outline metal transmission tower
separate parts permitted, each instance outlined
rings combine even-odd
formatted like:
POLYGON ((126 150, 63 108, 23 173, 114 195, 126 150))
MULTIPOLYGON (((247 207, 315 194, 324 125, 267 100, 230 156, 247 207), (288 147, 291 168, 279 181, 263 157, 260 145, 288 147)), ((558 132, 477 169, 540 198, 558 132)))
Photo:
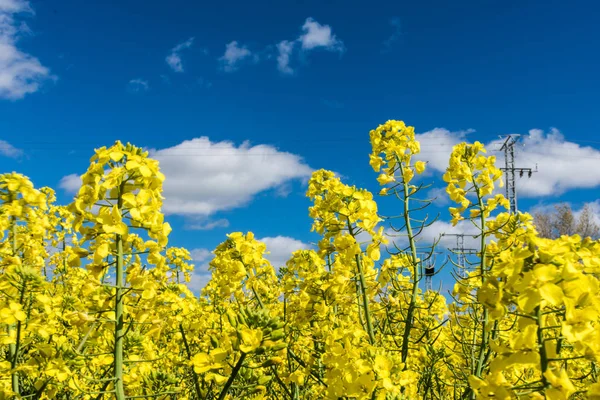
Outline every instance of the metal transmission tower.
POLYGON ((459 265, 460 269, 459 273, 462 278, 466 278, 467 274, 466 255, 475 255, 478 253, 476 249, 468 248, 464 248, 464 236, 471 236, 474 238, 478 235, 462 234, 452 234, 442 233, 441 236, 455 236, 457 240, 456 248, 447 249, 458 255, 457 256, 458 260, 457 264, 459 265))
POLYGON ((530 168, 520 168, 515 167, 515 160, 514 147, 520 135, 516 134, 512 134, 514 135, 500 136, 501 139, 507 137, 500 150, 504 150, 505 158, 505 167, 500 169, 505 172, 506 179, 506 196, 509 200, 510 210, 510 214, 516 214, 517 210, 517 194, 515 173, 519 172, 521 178, 526 171, 530 179, 533 172, 537 172, 537 164, 535 171, 530 168))
POLYGON ((423 260, 427 259, 425 264, 422 260, 421 262, 424 268, 425 284, 425 290, 433 290, 432 285, 432 278, 435 273, 435 266, 436 254, 442 254, 442 252, 434 252, 432 253, 418 253, 419 259, 423 260))
POLYGON ((435 273, 435 269, 434 265, 430 262, 425 267, 425 289, 429 291, 432 291, 432 278, 435 273))

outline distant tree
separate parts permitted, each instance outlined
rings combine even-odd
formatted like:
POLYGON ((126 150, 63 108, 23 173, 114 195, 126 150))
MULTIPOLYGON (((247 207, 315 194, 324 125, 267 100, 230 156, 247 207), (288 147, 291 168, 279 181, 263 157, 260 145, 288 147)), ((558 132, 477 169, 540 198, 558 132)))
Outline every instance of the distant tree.
POLYGON ((598 238, 600 235, 600 228, 594 219, 594 212, 589 204, 585 204, 581 212, 576 230, 582 237, 587 237, 598 238))
POLYGON ((536 212, 534 215, 534 221, 538 232, 541 237, 548 238, 553 238, 553 225, 552 216, 550 213, 536 212))
POLYGON ((597 240, 600 236, 600 227, 595 221, 593 211, 589 203, 584 205, 577 218, 571 208, 567 203, 555 205, 554 212, 540 212, 534 213, 534 219, 538 232, 541 237, 552 238, 557 238, 563 235, 572 235, 577 234, 583 237, 590 237, 597 240))

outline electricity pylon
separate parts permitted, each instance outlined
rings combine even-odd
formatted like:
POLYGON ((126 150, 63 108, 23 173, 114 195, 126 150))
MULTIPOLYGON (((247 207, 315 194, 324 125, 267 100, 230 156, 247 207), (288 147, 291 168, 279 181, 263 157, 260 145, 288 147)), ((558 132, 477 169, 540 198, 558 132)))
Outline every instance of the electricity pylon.
POLYGON ((442 233, 441 236, 455 236, 457 240, 456 248, 452 248, 448 249, 457 255, 457 264, 460 269, 459 273, 462 278, 466 278, 467 274, 466 255, 473 255, 477 254, 477 250, 472 248, 465 248, 464 241, 464 236, 472 236, 474 239, 477 235, 466 234, 462 233, 463 234, 442 233))
POLYGON ((505 167, 500 169, 505 172, 506 188, 506 196, 509 201, 510 209, 510 214, 516 214, 518 209, 517 206, 517 194, 515 173, 519 172, 521 177, 523 177, 524 173, 527 173, 529 178, 531 178, 533 172, 537 172, 537 164, 535 171, 530 168, 515 167, 515 161, 514 146, 520 136, 517 134, 501 136, 499 137, 501 138, 507 137, 500 150, 504 150, 505 158, 505 167))

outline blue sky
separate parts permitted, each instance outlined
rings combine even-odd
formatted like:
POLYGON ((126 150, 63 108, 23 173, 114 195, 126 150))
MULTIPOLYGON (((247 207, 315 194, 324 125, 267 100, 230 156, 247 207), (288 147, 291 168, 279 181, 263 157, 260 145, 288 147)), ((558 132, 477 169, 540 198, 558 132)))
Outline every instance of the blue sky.
MULTIPOLYGON (((311 169, 329 168, 343 175, 346 182, 377 191, 376 175, 368 166, 368 131, 389 119, 402 119, 422 134, 424 158, 431 161, 429 179, 437 189, 451 146, 461 140, 481 140, 497 150, 498 134, 522 133, 517 155, 518 166, 539 166, 539 172, 519 182, 519 209, 526 210, 568 200, 576 210, 589 201, 599 213, 600 157, 598 80, 600 29, 596 21, 600 5, 591 1, 346 1, 233 1, 215 2, 122 0, 118 2, 62 0, 50 1, 0 0, 0 172, 16 170, 29 176, 37 186, 55 186, 61 202, 67 203, 94 149, 118 139, 154 150, 167 175, 166 210, 175 229, 170 243, 195 250, 200 270, 206 261, 206 252, 224 239, 226 232, 250 229, 272 246, 274 262, 282 262, 289 251, 312 241, 304 186, 311 169)), ((460 232, 467 228, 448 228, 447 204, 435 203, 434 208, 442 214, 431 235, 444 231, 460 232)), ((384 200, 380 206, 391 213, 398 204, 384 200)))

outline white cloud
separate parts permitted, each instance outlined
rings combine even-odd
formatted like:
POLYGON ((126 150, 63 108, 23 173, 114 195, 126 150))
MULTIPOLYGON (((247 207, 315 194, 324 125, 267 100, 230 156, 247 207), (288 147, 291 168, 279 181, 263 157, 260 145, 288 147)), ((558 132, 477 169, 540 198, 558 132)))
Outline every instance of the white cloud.
POLYGON ((82 184, 80 175, 76 174, 72 174, 65 176, 61 179, 59 183, 59 187, 69 193, 77 193, 80 188, 82 184))
MULTIPOLYGON (((600 170, 600 149, 568 141, 558 129, 552 128, 548 133, 538 129, 531 129, 527 135, 523 135, 515 146, 515 167, 530 168, 535 169, 536 164, 539 170, 529 178, 525 175, 517 180, 517 188, 519 197, 535 197, 556 196, 564 193, 569 190, 581 188, 594 188, 600 186, 600 173, 591 172, 600 170)), ((445 172, 447 167, 452 146, 463 141, 473 142, 476 138, 467 139, 468 134, 474 130, 458 131, 452 132, 443 128, 436 128, 425 133, 416 135, 417 140, 421 141, 421 153, 416 158, 428 162, 429 171, 445 172)), ((495 155, 497 159, 496 163, 497 167, 505 167, 504 153, 499 151, 504 139, 489 141, 486 145, 489 155, 495 155)))
POLYGON ((236 70, 241 62, 247 58, 251 57, 252 53, 248 48, 244 46, 240 46, 237 41, 232 41, 226 45, 226 49, 224 54, 219 60, 221 61, 223 69, 227 72, 232 72, 236 70))
POLYGON ((194 37, 192 37, 187 40, 175 46, 165 60, 170 67, 176 72, 182 72, 184 71, 182 63, 181 55, 181 51, 188 48, 192 46, 194 41, 194 37))
POLYGON ((455 227, 449 222, 437 220, 423 230, 422 236, 419 237, 419 242, 430 244, 437 240, 439 240, 438 246, 446 249, 455 248, 457 245, 457 234, 464 234, 464 246, 467 248, 475 249, 479 247, 479 240, 473 236, 478 234, 475 227, 469 221, 459 221, 455 227))
POLYGON ((149 88, 149 84, 147 80, 139 79, 140 78, 136 79, 133 79, 129 81, 128 87, 130 91, 135 92, 147 91, 149 88))
POLYGON ((273 237, 267 237, 258 239, 266 244, 267 250, 270 254, 265 255, 265 258, 270 261, 274 268, 277 270, 281 267, 290 259, 293 252, 302 249, 309 249, 313 247, 311 245, 290 237, 284 236, 277 236, 273 237))
POLYGON ((217 228, 225 228, 229 226, 229 221, 226 219, 209 220, 205 217, 198 217, 196 218, 189 218, 186 222, 184 228, 190 230, 211 230, 217 228))
POLYGON ((277 44, 278 55, 277 58, 278 69, 281 73, 290 75, 294 73, 294 71, 289 65, 290 61, 290 57, 294 47, 294 42, 286 41, 288 40, 284 40, 277 44))
POLYGON ((33 56, 23 52, 17 47, 17 43, 22 35, 32 33, 25 23, 18 24, 15 18, 16 14, 27 13, 34 14, 27 0, 0 0, 0 98, 15 100, 23 98, 25 95, 36 92, 41 86, 43 82, 49 79, 56 79, 50 73, 49 69, 41 64, 39 60, 33 56))
POLYGON ((466 140, 466 135, 475 131, 471 129, 460 131, 450 131, 444 128, 434 128, 434 129, 420 134, 416 134, 416 139, 421 143, 421 153, 414 158, 428 162, 427 166, 428 170, 433 170, 441 172, 445 172, 448 165, 449 159, 453 146, 461 142, 466 140))
POLYGON ((198 248, 190 250, 190 254, 192 258, 192 261, 198 262, 202 262, 207 260, 208 258, 212 257, 212 253, 211 250, 204 248, 198 248))
POLYGON ((435 187, 430 189, 429 190, 425 197, 427 200, 431 200, 433 204, 440 207, 449 204, 450 200, 446 191, 446 187, 435 187))
MULTIPOLYGON (((451 249, 457 247, 457 239, 456 234, 464 234, 464 244, 465 248, 475 249, 479 247, 479 239, 474 238, 473 235, 478 233, 475 227, 469 221, 459 221, 455 227, 449 222, 438 219, 428 226, 417 236, 416 241, 417 247, 419 251, 427 251, 432 244, 437 242, 437 250, 451 249)), ((408 241, 405 231, 396 232, 390 228, 385 231, 390 243, 386 246, 391 250, 395 250, 394 243, 401 249, 408 247, 408 241)), ((417 226, 413 226, 413 233, 417 232, 417 226)))
POLYGON ((328 25, 322 25, 309 16, 305 21, 301 28, 302 32, 299 36, 292 40, 281 40, 275 45, 269 45, 261 51, 253 52, 237 41, 233 41, 227 44, 224 55, 219 58, 222 69, 227 72, 232 72, 238 69, 241 63, 250 59, 256 63, 260 60, 276 58, 277 63, 277 68, 283 74, 292 76, 295 72, 291 65, 292 57, 297 48, 302 52, 306 52, 318 49, 324 49, 329 51, 343 53, 345 49, 343 42, 336 37, 332 32, 332 28, 328 25))
POLYGON ((332 28, 328 25, 322 25, 309 16, 305 21, 302 27, 302 33, 295 40, 282 40, 276 45, 277 51, 277 67, 280 72, 287 75, 293 75, 295 71, 290 65, 292 56, 296 48, 301 49, 298 51, 306 52, 318 49, 323 49, 335 52, 343 53, 345 49, 343 42, 336 37, 332 32, 332 28), (300 46, 295 46, 297 42, 300 46))
POLYGON ((23 150, 17 148, 8 142, 0 139, 0 155, 11 158, 17 158, 23 155, 23 150))
POLYGON ((201 291, 211 279, 211 275, 208 268, 208 263, 203 263, 205 264, 196 265, 194 271, 190 277, 190 282, 186 283, 188 287, 194 294, 199 295, 201 291))
POLYGON ((291 194, 293 189, 291 183, 290 185, 290 181, 280 185, 276 188, 275 192, 275 196, 284 198, 291 194))
MULTIPOLYGON (((564 136, 558 129, 552 128, 548 134, 539 129, 531 129, 528 135, 523 136, 515 147, 515 166, 520 167, 535 168, 536 163, 539 171, 534 173, 531 178, 524 177, 517 182, 518 197, 534 197, 557 196, 571 189, 584 188, 592 188, 600 186, 600 156, 600 150, 589 146, 582 146, 576 143, 567 141, 564 136)), ((504 156, 502 152, 498 156, 497 165, 504 167, 504 156)), ((493 141, 497 148, 502 141, 493 141)))
MULTIPOLYGON (((238 146, 229 141, 211 142, 206 136, 182 142, 174 147, 162 149, 150 149, 150 156, 160 162, 160 168, 166 177, 163 194, 164 198, 163 213, 190 217, 185 228, 203 230, 229 226, 226 219, 209 220, 208 217, 217 212, 244 206, 252 200, 255 195, 268 190, 274 190, 278 196, 283 196, 287 190, 284 186, 297 179, 306 180, 313 171, 298 155, 280 151, 269 145, 250 145, 247 141, 238 146)), ((76 193, 81 185, 80 175, 70 174, 61 179, 58 186, 70 193, 76 193)))
POLYGON ((213 255, 210 249, 204 248, 196 248, 190 250, 190 255, 192 259, 192 263, 195 265, 194 270, 190 277, 190 282, 186 284, 190 290, 198 296, 200 292, 209 281, 211 277, 208 264, 213 255))
POLYGON ((331 51, 335 51, 344 52, 344 47, 343 42, 334 35, 333 36, 331 27, 328 25, 322 25, 309 16, 302 27, 304 32, 298 39, 301 43, 303 50, 310 50, 321 47, 331 51))
POLYGON ((151 150, 150 156, 160 161, 161 171, 167 176, 164 185, 164 213, 192 216, 208 216, 218 211, 240 207, 250 202, 256 194, 271 189, 275 189, 291 180, 307 178, 313 170, 297 155, 279 151, 270 145, 259 145, 251 146, 247 141, 236 147, 231 141, 212 142, 206 137, 199 137, 165 149, 151 150))

